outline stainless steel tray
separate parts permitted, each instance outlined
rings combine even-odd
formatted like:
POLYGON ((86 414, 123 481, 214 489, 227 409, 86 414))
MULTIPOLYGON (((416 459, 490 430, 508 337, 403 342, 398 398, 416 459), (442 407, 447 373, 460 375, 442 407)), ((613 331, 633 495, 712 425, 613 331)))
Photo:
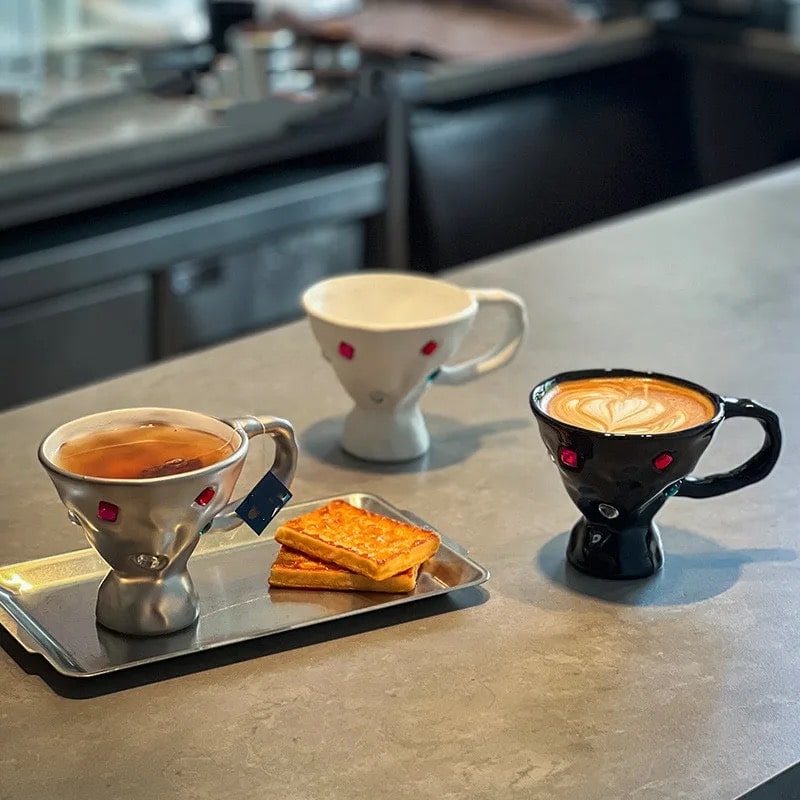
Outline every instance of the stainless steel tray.
MULTIPOLYGON (((437 596, 486 582, 490 573, 467 556, 466 551, 443 535, 439 552, 422 567, 415 592, 401 595, 376 593, 268 588, 266 577, 279 545, 266 533, 259 538, 244 526, 233 531, 204 536, 188 565, 200 597, 200 619, 196 625, 175 634, 148 638, 126 637, 96 625, 94 611, 97 587, 109 568, 92 548, 17 564, 0 567, 0 623, 28 652, 41 654, 59 673, 74 677, 91 677, 145 664, 437 596)), ((431 527, 411 513, 399 510, 377 496, 359 493, 338 496, 354 505, 402 521, 431 527)), ((274 530, 282 521, 314 509, 335 498, 327 498, 288 506, 277 515, 270 528, 274 530)))

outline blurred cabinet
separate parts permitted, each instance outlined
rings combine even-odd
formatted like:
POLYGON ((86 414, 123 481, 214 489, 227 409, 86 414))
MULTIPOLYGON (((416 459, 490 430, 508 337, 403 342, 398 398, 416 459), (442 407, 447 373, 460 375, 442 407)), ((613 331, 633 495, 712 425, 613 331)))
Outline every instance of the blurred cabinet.
POLYGON ((138 367, 160 358, 206 346, 300 316, 300 294, 319 278, 365 268, 369 234, 386 206, 386 168, 380 164, 249 175, 148 198, 19 229, 14 237, 4 233, 0 248, 0 408, 10 407, 138 367))
POLYGON ((256 329, 281 323, 301 313, 300 296, 305 289, 317 280, 357 269, 364 263, 364 226, 358 220, 291 230, 247 250, 206 260, 191 260, 177 264, 158 276, 159 317, 158 332, 159 356, 169 356, 214 343, 256 329))
POLYGON ((2 376, 0 387, 0 406, 9 406, 144 365, 150 361, 153 351, 152 321, 154 316, 152 285, 149 276, 134 276, 0 312, 0 361, 2 376))

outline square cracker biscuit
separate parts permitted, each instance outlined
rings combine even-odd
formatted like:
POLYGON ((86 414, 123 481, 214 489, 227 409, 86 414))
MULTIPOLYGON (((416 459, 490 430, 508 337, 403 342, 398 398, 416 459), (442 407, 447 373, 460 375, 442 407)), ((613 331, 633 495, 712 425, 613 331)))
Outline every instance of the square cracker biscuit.
POLYGON ((286 522, 276 530, 275 540, 281 544, 305 554, 343 567, 353 572, 381 581, 422 563, 435 554, 439 547, 440 537, 433 531, 402 522, 355 507, 342 500, 334 500, 324 506, 286 522))
POLYGON ((396 575, 380 581, 352 572, 341 567, 306 555, 290 549, 282 545, 272 566, 268 581, 271 586, 280 587, 331 590, 341 590, 402 593, 408 593, 415 589, 419 565, 414 566, 396 575))

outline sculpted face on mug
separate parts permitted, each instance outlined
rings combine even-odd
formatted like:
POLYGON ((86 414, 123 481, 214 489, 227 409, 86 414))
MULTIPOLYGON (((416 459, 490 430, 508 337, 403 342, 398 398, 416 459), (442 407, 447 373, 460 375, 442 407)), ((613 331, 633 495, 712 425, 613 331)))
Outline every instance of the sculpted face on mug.
POLYGON ((711 398, 686 386, 657 378, 637 376, 601 376, 559 382, 543 396, 540 407, 548 416, 592 434, 576 433, 567 446, 556 433, 544 435, 553 460, 562 471, 568 491, 587 519, 599 522, 634 516, 654 501, 662 502, 679 488, 680 481, 696 462, 695 450, 677 442, 666 444, 657 436, 692 429, 709 421, 715 416, 716 407, 711 398), (614 434, 615 439, 596 438, 598 434, 614 434))
POLYGON ((327 337, 322 354, 331 364, 345 389, 354 401, 363 407, 389 411, 418 399, 443 363, 455 349, 453 337, 424 331, 393 332, 391 347, 386 346, 381 333, 358 331, 341 331, 338 337, 327 337))
POLYGON ((90 422, 82 429, 78 420, 67 428, 79 427, 48 445, 46 455, 55 466, 71 474, 56 481, 56 487, 71 521, 82 526, 89 539, 113 568, 124 570, 140 567, 148 573, 156 566, 160 569, 180 553, 193 545, 198 533, 226 503, 241 467, 235 464, 213 475, 201 473, 194 479, 192 474, 230 458, 242 444, 241 435, 223 422, 188 414, 183 416, 200 425, 182 424, 181 412, 173 412, 174 419, 167 419, 162 412, 155 412, 152 419, 136 419, 134 410, 130 419, 113 412, 106 423, 90 422), (159 555, 138 560, 148 536, 157 538, 159 555), (179 478, 165 485, 157 480, 168 477, 179 478), (116 484, 132 479, 137 482, 116 484))

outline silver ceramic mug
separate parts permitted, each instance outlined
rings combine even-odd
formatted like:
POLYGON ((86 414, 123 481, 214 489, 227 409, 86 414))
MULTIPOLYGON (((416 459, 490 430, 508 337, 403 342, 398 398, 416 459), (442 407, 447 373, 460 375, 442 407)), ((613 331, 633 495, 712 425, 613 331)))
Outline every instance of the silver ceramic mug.
POLYGON ((132 635, 158 635, 174 632, 195 623, 199 615, 198 596, 186 565, 203 532, 231 530, 242 522, 234 512, 241 500, 229 502, 248 452, 250 438, 266 433, 275 442, 275 456, 271 471, 288 488, 293 480, 297 461, 297 447, 293 428, 288 421, 268 416, 250 416, 224 420, 185 410, 157 408, 128 408, 93 414, 64 424, 46 436, 39 447, 38 456, 67 509, 70 521, 81 526, 91 544, 111 568, 99 587, 96 608, 97 621, 111 630, 132 635), (164 477, 120 479, 91 477, 70 472, 57 465, 57 451, 63 443, 92 432, 158 422, 198 430, 229 440, 232 428, 234 452, 222 460, 200 469, 164 477))

